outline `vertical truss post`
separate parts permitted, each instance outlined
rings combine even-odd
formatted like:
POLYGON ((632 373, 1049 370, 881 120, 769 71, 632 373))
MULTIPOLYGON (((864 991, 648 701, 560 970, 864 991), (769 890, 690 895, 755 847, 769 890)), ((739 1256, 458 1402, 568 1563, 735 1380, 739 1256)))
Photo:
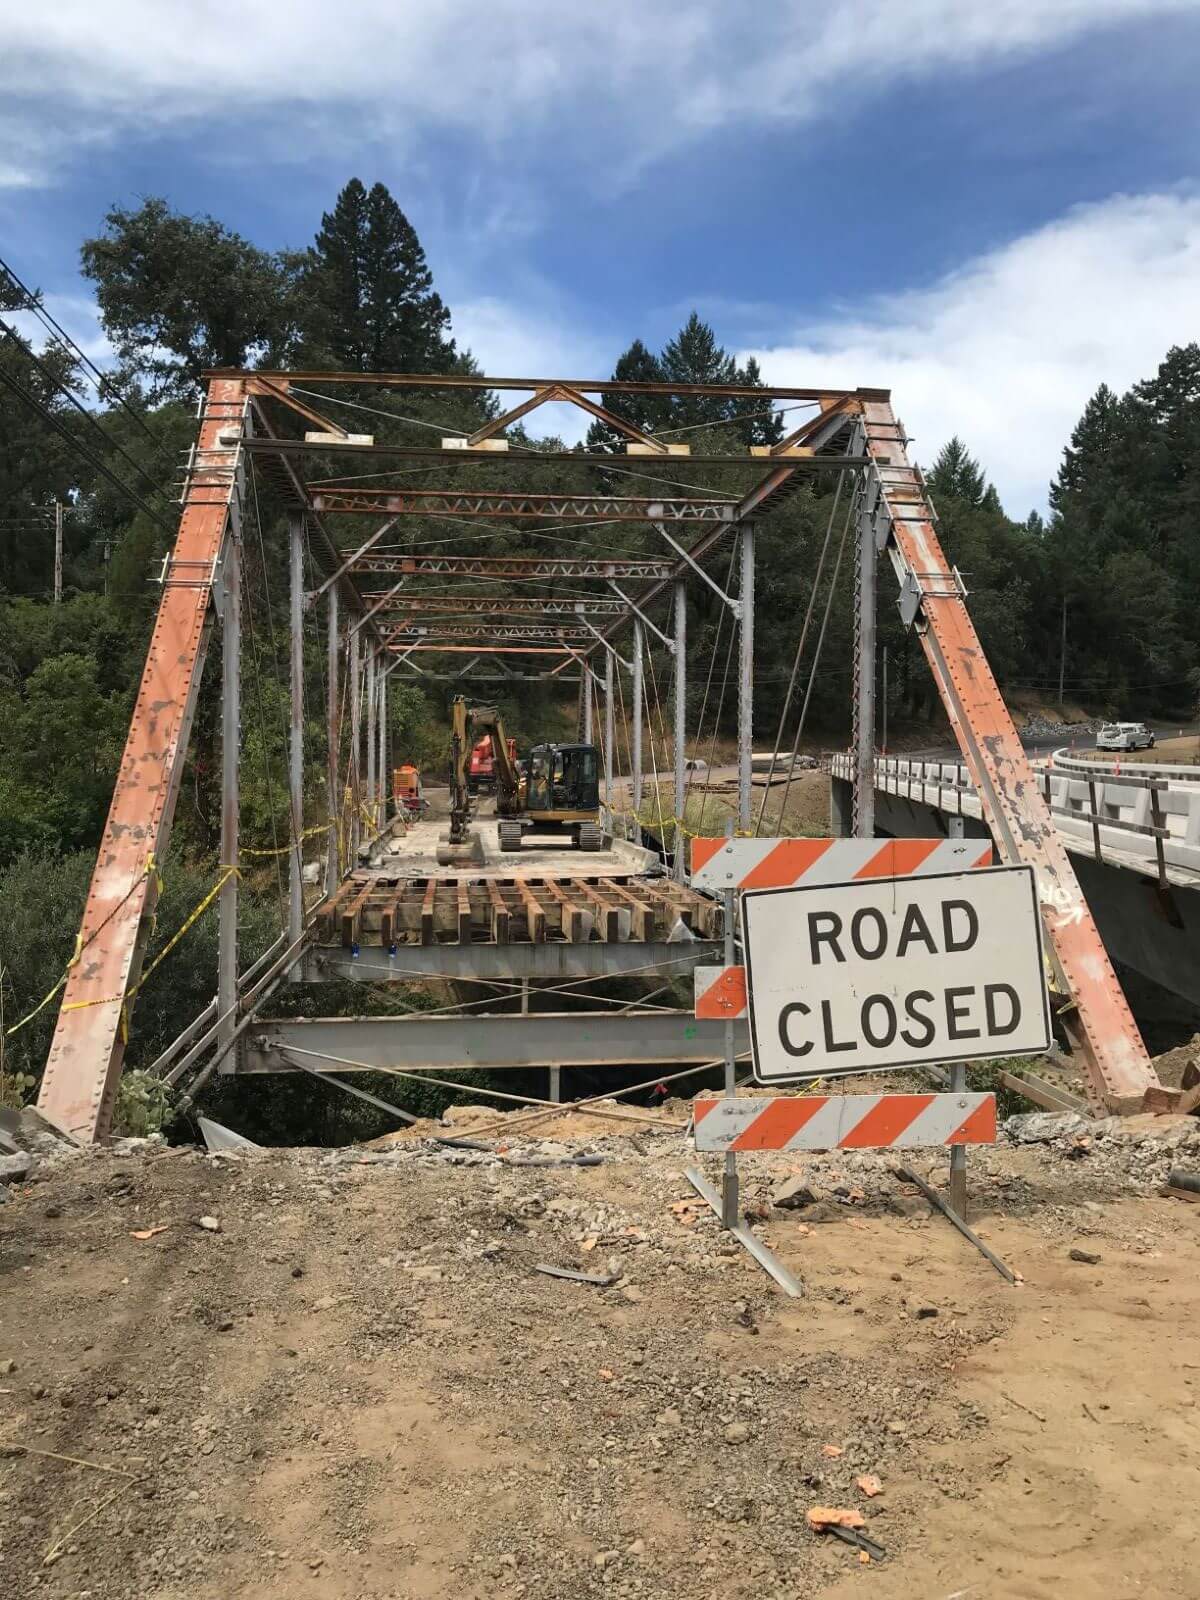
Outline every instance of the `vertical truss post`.
POLYGON ((682 881, 686 870, 687 846, 683 828, 686 799, 685 777, 686 697, 686 646, 687 640, 686 585, 681 579, 675 583, 674 606, 674 812, 676 820, 674 870, 675 876, 682 881))
POLYGON ((377 755, 376 733, 378 692, 376 648, 373 643, 368 643, 366 651, 366 771, 366 803, 372 829, 376 827, 377 787, 376 761, 377 755))
POLYGON ((349 631, 348 669, 348 688, 350 704, 349 785, 352 812, 350 830, 350 870, 357 866, 361 834, 362 813, 361 772, 361 703, 362 681, 360 631, 351 627, 349 631))
POLYGON ((338 626, 338 592, 336 586, 329 590, 327 610, 327 690, 326 720, 328 807, 330 823, 326 873, 326 889, 331 896, 340 882, 341 797, 339 793, 340 733, 339 641, 338 626))
POLYGON ((605 708, 604 762, 605 770, 605 802, 611 817, 614 797, 614 742, 615 732, 614 709, 614 684, 615 666, 613 649, 606 647, 605 656, 605 708))
POLYGON ((386 826, 388 815, 389 774, 388 761, 387 675, 381 671, 378 677, 378 787, 379 827, 386 826))
MULTIPOLYGON (((303 802, 304 736, 304 560, 305 532, 303 514, 294 511, 289 516, 290 591, 290 695, 289 774, 290 822, 292 846, 289 856, 289 946, 300 939, 303 925, 303 843, 304 825, 303 802)), ((301 975, 302 960, 293 967, 290 976, 297 981, 301 975)))
POLYGON ((632 724, 631 738, 632 746, 632 808, 639 817, 643 798, 643 711, 644 689, 643 671, 644 649, 644 626, 640 617, 635 616, 633 622, 631 708, 632 724))
POLYGON ((740 586, 739 595, 739 638, 738 749, 738 827, 744 834, 750 830, 752 793, 751 786, 753 730, 754 594, 755 565, 753 524, 747 522, 742 529, 740 586))
MULTIPOLYGON (((225 587, 222 642, 220 862, 222 869, 239 867, 240 765, 241 548, 237 530, 231 527, 224 570, 225 587)), ((231 1046, 237 1021, 237 928, 240 874, 235 870, 227 875, 218 898, 218 971, 217 992, 219 1024, 218 1044, 231 1046)), ((231 1050, 226 1053, 222 1065, 231 1071, 234 1064, 231 1050)))
POLYGON ((591 670, 585 657, 582 663, 583 725, 582 737, 583 742, 589 744, 593 743, 593 686, 591 670))
POLYGON ((868 514, 861 486, 866 480, 860 476, 856 513, 856 573, 853 686, 854 777, 852 803, 853 834, 857 837, 874 837, 874 792, 876 631, 877 551, 873 517, 868 514))

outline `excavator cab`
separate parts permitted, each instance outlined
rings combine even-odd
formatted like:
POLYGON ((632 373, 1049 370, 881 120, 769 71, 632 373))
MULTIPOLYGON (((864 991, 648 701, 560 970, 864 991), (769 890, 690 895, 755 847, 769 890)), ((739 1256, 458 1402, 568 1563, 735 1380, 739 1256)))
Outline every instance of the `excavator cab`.
POLYGON ((603 848, 603 834, 599 820, 599 765, 597 749, 593 745, 535 745, 528 757, 520 819, 499 822, 499 835, 502 851, 519 850, 523 832, 566 833, 580 850, 595 851, 603 848))
POLYGON ((595 747, 588 745, 557 746, 543 745, 534 748, 530 755, 525 808, 530 812, 552 813, 571 811, 597 812, 599 807, 598 755, 595 747))

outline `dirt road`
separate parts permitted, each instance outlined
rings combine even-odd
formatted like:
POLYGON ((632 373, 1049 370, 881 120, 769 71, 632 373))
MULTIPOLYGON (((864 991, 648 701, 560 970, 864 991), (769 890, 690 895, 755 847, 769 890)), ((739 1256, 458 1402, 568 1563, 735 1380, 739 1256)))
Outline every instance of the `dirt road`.
MULTIPOLYGON (((760 1157, 747 1164, 746 1202, 765 1238, 805 1279, 805 1299, 789 1302, 691 1200, 679 1134, 593 1139, 602 1167, 516 1167, 407 1140, 392 1151, 281 1153, 221 1160, 190 1153, 81 1156, 29 1183, 0 1213, 0 1594, 127 1599, 574 1600, 593 1596, 885 1600, 1110 1600, 1200 1594, 1199 1210, 1152 1192, 1168 1160, 1200 1162, 1200 1153, 1098 1141, 1000 1149, 972 1158, 978 1224, 1025 1281, 1014 1290, 872 1155, 815 1158, 802 1168, 823 1196, 804 1212, 764 1203, 797 1159, 760 1157), (808 1529, 805 1512, 819 1504, 857 1508, 887 1558, 862 1565, 857 1551, 808 1529), (605 1290, 539 1275, 538 1261, 622 1274, 605 1290), (869 1473, 883 1488, 870 1498, 855 1483, 869 1473)), ((508 1156, 548 1149, 510 1141, 508 1156)))

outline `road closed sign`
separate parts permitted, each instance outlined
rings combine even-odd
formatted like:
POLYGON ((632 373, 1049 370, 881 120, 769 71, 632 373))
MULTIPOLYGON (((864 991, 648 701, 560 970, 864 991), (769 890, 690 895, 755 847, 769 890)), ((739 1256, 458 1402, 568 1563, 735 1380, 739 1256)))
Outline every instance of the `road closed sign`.
POLYGON ((1048 1050, 1052 1033, 1042 960, 1041 927, 1032 868, 1017 866, 925 876, 747 891, 741 897, 754 1071, 759 1082, 772 1083, 819 1075, 1037 1053, 1048 1050))

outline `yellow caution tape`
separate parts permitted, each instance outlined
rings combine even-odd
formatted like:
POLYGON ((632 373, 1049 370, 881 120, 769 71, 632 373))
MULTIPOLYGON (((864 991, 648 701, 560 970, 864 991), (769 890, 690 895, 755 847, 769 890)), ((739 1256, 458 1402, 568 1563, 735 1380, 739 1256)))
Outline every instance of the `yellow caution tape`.
POLYGON ((262 858, 278 857, 291 854, 297 842, 301 842, 306 839, 327 833, 332 829, 333 823, 316 825, 305 830, 299 835, 299 841, 293 841, 282 847, 270 849, 258 849, 239 846, 239 855, 262 858))
MULTIPOLYGON (((65 985, 72 969, 78 962, 86 945, 91 942, 131 896, 137 886, 136 882, 85 942, 81 930, 77 932, 74 951, 58 981, 34 1008, 5 1032, 5 1037, 11 1037, 33 1020, 53 999, 65 985)), ((161 893, 162 881, 153 853, 148 856, 143 873, 144 877, 155 876, 157 890, 161 893)))

